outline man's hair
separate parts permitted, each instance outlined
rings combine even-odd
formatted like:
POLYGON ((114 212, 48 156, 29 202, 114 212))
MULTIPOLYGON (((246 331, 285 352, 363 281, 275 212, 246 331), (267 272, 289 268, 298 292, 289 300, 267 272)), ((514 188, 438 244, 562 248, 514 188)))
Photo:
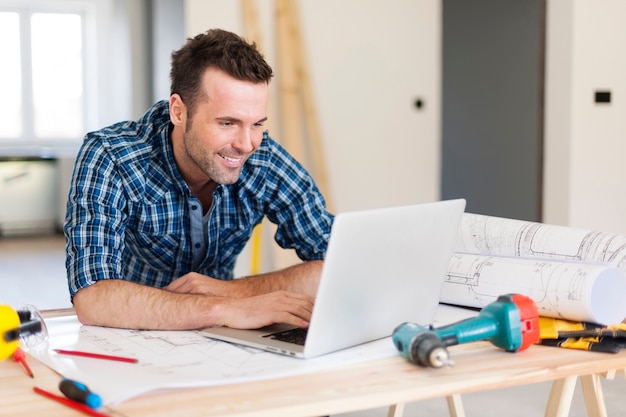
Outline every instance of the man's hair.
POLYGON ((203 93, 201 86, 201 81, 205 70, 211 66, 225 72, 236 79, 256 83, 269 82, 273 75, 272 70, 258 50, 255 43, 249 43, 236 34, 220 29, 211 29, 192 38, 188 38, 184 46, 180 49, 172 53, 172 62, 170 75, 171 81, 170 95, 179 94, 188 109, 189 117, 193 114, 197 101, 203 93))

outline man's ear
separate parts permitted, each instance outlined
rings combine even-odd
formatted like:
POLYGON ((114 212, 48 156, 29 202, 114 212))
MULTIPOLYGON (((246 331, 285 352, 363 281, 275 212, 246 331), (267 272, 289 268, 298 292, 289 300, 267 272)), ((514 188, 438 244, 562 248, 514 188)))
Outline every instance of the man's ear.
POLYGON ((182 100, 179 94, 174 94, 170 96, 169 105, 169 109, 170 119, 173 125, 176 126, 184 127, 186 123, 187 113, 186 106, 182 100))

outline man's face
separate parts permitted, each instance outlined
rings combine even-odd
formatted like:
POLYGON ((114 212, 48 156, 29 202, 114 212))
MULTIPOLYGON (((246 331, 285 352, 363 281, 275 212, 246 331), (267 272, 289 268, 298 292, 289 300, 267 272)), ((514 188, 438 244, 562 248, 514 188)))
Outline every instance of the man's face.
POLYGON ((220 70, 210 68, 204 73, 203 82, 204 96, 199 99, 192 116, 185 124, 185 130, 183 134, 183 142, 187 162, 192 166, 186 166, 197 180, 201 180, 204 173, 211 180, 220 184, 231 184, 237 181, 245 162, 259 146, 262 140, 268 99, 268 85, 264 83, 253 83, 234 79, 220 70))

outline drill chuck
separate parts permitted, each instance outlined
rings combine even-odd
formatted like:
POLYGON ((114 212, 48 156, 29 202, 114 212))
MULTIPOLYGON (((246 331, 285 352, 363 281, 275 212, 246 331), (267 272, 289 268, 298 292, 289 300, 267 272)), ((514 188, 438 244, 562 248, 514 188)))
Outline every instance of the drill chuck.
POLYGON ((411 354, 412 360, 421 365, 437 368, 447 365, 451 365, 451 362, 448 351, 443 344, 438 336, 433 332, 427 331, 417 335, 411 347, 411 354))
POLYGON ((396 328, 393 333, 393 340, 396 347, 406 358, 413 362, 423 366, 428 366, 436 368, 452 364, 449 354, 441 340, 434 332, 425 327, 412 323, 403 323, 396 328))

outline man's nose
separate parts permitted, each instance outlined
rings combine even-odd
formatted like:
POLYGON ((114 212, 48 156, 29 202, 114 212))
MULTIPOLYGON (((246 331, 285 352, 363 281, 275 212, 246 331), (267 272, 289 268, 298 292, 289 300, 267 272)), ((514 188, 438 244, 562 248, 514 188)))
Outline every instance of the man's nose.
POLYGON ((239 151, 245 153, 251 152, 254 148, 253 139, 253 133, 248 129, 242 129, 232 146, 239 151))

